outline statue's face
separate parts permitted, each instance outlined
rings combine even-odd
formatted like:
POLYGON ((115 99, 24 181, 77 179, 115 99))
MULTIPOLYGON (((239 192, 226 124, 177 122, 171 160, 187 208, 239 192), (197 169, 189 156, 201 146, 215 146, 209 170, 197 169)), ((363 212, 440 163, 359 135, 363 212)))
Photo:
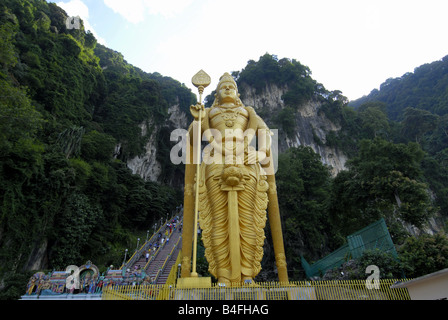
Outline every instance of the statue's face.
POLYGON ((237 89, 235 85, 233 83, 229 82, 224 82, 218 87, 217 96, 219 100, 218 100, 220 104, 225 103, 236 103, 236 102, 238 98, 237 89))

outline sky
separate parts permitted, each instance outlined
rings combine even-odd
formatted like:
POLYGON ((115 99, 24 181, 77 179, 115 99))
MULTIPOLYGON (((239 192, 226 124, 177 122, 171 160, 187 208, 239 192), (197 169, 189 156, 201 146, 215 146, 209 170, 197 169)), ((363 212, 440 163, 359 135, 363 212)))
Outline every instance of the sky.
POLYGON ((197 93, 191 82, 193 75, 202 69, 211 76, 212 84, 204 91, 204 97, 215 89, 220 76, 225 72, 242 71, 250 60, 258 61, 266 52, 281 58, 294 59, 310 68, 313 79, 322 84, 328 90, 339 90, 351 101, 368 94, 389 78, 399 77, 423 64, 439 60, 448 54, 448 20, 446 16, 448 9, 447 0, 292 0, 116 0, 56 0, 48 2, 55 2, 71 16, 80 16, 99 42, 122 54, 127 62, 149 73, 157 72, 183 83, 197 93))

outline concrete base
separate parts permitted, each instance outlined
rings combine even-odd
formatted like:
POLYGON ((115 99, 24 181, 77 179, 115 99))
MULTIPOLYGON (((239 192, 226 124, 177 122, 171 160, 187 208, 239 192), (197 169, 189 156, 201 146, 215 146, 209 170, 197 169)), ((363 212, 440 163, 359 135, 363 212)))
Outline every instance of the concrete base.
POLYGON ((183 277, 185 278, 181 278, 177 279, 177 283, 176 288, 211 288, 211 277, 183 277))

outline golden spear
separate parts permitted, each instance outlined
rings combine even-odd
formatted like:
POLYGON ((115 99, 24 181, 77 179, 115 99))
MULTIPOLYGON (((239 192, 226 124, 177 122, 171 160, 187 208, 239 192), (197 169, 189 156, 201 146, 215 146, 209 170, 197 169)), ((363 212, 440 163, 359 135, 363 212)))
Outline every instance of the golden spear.
MULTIPOLYGON (((202 133, 201 135, 202 107, 199 110, 198 121, 197 138, 196 136, 197 145, 196 162, 197 160, 196 175, 196 188, 195 201, 194 224, 194 232, 193 237, 194 241, 193 246, 193 264, 192 268, 191 277, 198 277, 198 273, 196 271, 197 247, 197 232, 198 216, 199 194, 200 169, 201 149, 202 133)), ((211 79, 209 75, 202 70, 193 76, 192 81, 193 85, 198 88, 199 96, 199 104, 202 104, 202 94, 205 88, 211 83, 211 79)))

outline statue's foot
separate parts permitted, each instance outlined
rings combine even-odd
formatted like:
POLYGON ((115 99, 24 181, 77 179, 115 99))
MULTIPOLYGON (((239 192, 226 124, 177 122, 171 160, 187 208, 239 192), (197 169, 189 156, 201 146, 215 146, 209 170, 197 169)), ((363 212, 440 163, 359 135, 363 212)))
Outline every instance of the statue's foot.
POLYGON ((231 284, 231 283, 229 279, 223 277, 219 277, 218 280, 218 284, 228 286, 232 285, 231 284))
POLYGON ((252 277, 246 276, 242 276, 242 283, 245 285, 255 285, 255 282, 254 282, 252 277))

